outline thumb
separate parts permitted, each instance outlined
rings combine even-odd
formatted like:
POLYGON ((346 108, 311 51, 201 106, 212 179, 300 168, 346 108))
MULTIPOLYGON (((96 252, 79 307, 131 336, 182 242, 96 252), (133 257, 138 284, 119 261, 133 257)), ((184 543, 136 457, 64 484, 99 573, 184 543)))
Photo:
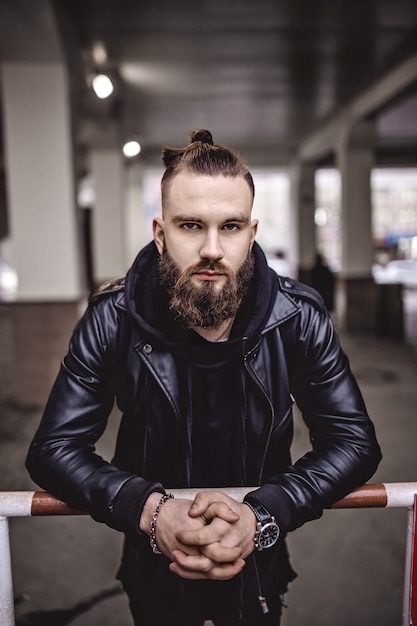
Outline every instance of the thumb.
POLYGON ((203 517, 207 524, 215 518, 219 518, 229 523, 236 523, 240 518, 239 513, 233 510, 227 503, 219 501, 215 501, 208 499, 202 499, 197 502, 193 502, 188 514, 192 517, 203 517))

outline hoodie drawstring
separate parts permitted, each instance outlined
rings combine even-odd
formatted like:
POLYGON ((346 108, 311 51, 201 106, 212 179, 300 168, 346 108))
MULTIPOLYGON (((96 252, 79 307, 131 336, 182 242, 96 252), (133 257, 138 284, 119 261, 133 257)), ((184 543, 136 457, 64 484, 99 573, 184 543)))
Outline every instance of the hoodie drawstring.
POLYGON ((193 420, 192 411, 193 413, 192 402, 192 381, 193 377, 192 372, 192 360, 188 357, 187 366, 187 386, 188 400, 186 404, 187 407, 186 412, 186 444, 187 448, 186 457, 186 484, 188 488, 191 484, 191 476, 193 459, 192 458, 192 442, 193 420))

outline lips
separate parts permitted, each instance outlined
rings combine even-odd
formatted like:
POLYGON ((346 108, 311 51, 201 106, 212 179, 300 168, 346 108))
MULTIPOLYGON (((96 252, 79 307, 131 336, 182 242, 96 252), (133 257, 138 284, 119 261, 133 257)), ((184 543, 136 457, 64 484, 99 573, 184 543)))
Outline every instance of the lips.
POLYGON ((202 271, 198 271, 200 272, 195 272, 195 274, 200 280, 213 281, 219 280, 224 274, 216 272, 202 271))

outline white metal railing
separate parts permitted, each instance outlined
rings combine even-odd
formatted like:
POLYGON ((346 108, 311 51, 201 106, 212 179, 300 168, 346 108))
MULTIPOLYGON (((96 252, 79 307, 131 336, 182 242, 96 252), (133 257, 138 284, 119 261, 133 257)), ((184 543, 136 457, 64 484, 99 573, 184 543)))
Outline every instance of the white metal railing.
MULTIPOLYGON (((357 489, 335 504, 332 509, 377 507, 381 508, 400 507, 408 508, 408 516, 404 584, 402 626, 417 626, 417 542, 416 519, 417 483, 384 483, 380 484, 367 484, 357 489)), ((71 508, 64 503, 45 492, 0 492, 0 626, 14 626, 15 619, 8 518, 13 517, 64 515, 88 515, 83 511, 71 508)), ((221 490, 241 503, 246 494, 255 487, 221 488, 221 490)), ((169 489, 176 496, 192 500, 200 489, 169 489)))

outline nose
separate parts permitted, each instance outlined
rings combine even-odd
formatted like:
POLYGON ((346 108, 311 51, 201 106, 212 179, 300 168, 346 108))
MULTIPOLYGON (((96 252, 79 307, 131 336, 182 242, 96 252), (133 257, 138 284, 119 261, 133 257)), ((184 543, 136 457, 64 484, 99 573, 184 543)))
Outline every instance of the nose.
POLYGON ((208 230, 206 233, 203 244, 200 250, 200 257, 212 261, 221 259, 225 255, 221 244, 220 235, 216 228, 212 230, 208 230))

